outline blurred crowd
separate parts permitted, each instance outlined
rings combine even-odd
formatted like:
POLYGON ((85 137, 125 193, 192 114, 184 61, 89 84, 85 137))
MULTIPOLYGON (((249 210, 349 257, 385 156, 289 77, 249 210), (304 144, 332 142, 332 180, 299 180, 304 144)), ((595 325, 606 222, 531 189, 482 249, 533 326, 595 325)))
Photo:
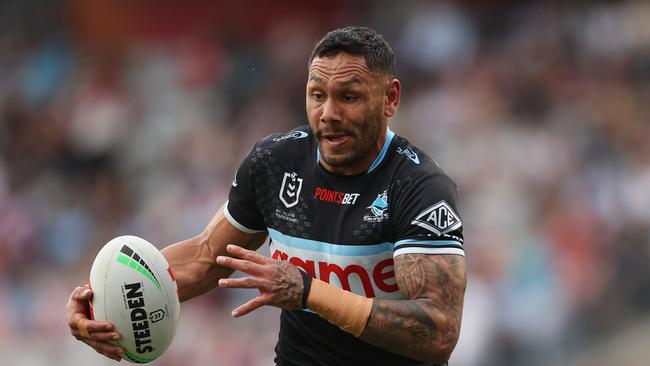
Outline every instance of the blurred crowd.
MULTIPOLYGON (((62 1, 8 0, 0 2, 0 357, 3 365, 101 364, 100 357, 68 335, 63 305, 74 286, 85 283, 95 254, 110 238, 127 233, 142 236, 160 248, 200 232, 225 199, 237 164, 257 139, 307 123, 304 107, 305 64, 312 46, 326 31, 348 24, 368 25, 383 33, 395 50, 403 93, 401 107, 390 127, 428 152, 459 185, 469 275, 461 339, 451 361, 456 366, 528 365, 563 365, 639 319, 650 317, 650 102, 650 3, 645 1, 492 1, 377 1, 309 3, 252 1, 218 2, 75 0, 62 1)), ((263 309, 243 319, 230 319, 230 310, 254 295, 245 291, 216 291, 183 305, 178 336, 158 365, 271 365, 278 326, 278 309, 263 309)))

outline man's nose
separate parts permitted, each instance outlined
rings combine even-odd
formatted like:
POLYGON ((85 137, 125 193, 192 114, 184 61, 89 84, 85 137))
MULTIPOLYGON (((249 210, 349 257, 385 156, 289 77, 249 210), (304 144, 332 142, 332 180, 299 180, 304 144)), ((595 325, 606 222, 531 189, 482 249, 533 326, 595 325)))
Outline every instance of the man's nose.
POLYGON ((321 116, 320 121, 325 123, 340 122, 341 120, 341 111, 339 106, 333 98, 328 98, 324 103, 322 107, 322 112, 321 116))

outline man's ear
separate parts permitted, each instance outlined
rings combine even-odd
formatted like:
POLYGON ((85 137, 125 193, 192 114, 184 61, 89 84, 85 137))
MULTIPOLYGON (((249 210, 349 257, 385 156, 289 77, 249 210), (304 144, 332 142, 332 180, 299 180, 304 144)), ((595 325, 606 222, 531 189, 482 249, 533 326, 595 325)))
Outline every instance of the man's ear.
POLYGON ((384 115, 389 118, 395 115, 399 107, 400 99, 401 85, 399 79, 393 79, 388 82, 389 84, 386 89, 385 102, 384 111, 384 115))

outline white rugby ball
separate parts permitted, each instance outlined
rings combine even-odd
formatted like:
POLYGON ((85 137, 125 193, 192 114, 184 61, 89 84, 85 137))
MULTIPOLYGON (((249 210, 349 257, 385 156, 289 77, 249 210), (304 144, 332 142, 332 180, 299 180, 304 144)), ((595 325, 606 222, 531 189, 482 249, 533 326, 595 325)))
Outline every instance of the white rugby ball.
POLYGON ((91 306, 91 316, 96 320, 106 320, 112 322, 122 336, 116 343, 125 349, 122 358, 135 363, 145 363, 153 361, 162 355, 173 340, 179 319, 180 306, 177 294, 177 287, 170 267, 160 251, 147 241, 135 236, 120 236, 109 241, 96 256, 90 272, 90 286, 93 291, 91 306))

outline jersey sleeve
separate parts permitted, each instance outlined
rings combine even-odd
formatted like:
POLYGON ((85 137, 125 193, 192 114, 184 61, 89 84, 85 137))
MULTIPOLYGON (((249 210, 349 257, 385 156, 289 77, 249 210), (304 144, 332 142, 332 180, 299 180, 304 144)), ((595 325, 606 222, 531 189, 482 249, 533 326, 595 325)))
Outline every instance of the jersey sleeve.
POLYGON ((457 209, 457 193, 456 186, 452 180, 442 173, 429 175, 413 181, 400 193, 395 209, 392 214, 396 231, 396 239, 394 249, 394 257, 404 254, 452 254, 464 256, 462 227, 462 222, 457 209))
POLYGON ((256 233, 266 231, 266 226, 263 217, 255 202, 255 192, 252 186, 250 177, 252 164, 252 153, 254 149, 244 158, 239 167, 230 189, 224 214, 226 218, 233 226, 246 233, 256 233))

